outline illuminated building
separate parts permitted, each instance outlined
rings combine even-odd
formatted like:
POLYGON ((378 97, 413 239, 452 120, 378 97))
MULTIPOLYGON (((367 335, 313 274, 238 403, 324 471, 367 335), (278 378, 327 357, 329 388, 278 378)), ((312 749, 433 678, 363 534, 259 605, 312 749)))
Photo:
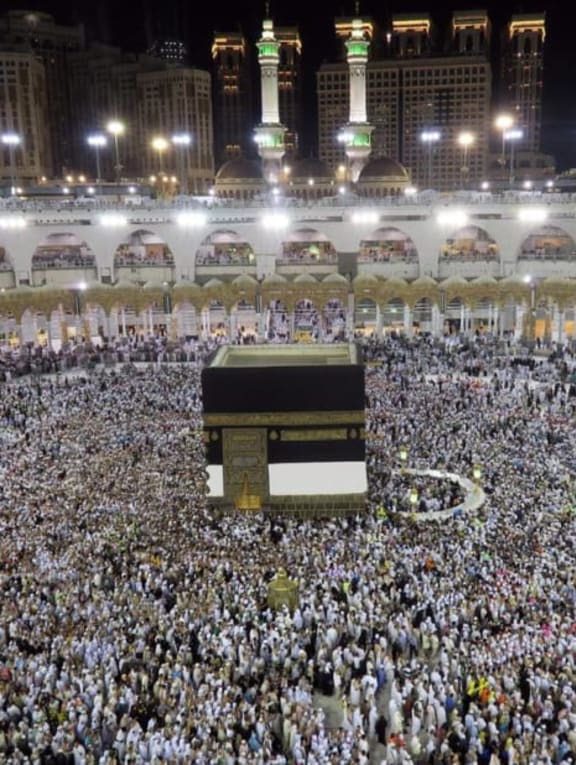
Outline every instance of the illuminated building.
POLYGON ((10 151, 4 144, 0 144, 0 178, 5 181, 14 176, 18 181, 35 180, 48 172, 51 167, 49 136, 45 128, 48 117, 48 109, 46 95, 44 66, 34 55, 21 52, 0 52, 0 91, 3 95, 0 110, 0 134, 14 135, 19 144, 10 151))
POLYGON ((263 23, 262 35, 257 44, 260 69, 261 95, 261 120, 255 131, 255 138, 258 148, 258 152, 264 164, 266 179, 273 184, 279 176, 281 164, 285 151, 285 141, 286 127, 280 122, 278 76, 280 57, 279 53, 280 44, 276 38, 273 21, 266 18, 263 23))
POLYGON ((216 161, 219 165, 229 159, 245 156, 249 156, 253 153, 251 127, 252 121, 252 94, 250 72, 250 59, 245 39, 241 33, 219 33, 214 36, 212 48, 212 56, 215 68, 214 81, 214 102, 215 148, 216 161))
POLYGON ((73 165, 73 136, 75 109, 69 92, 71 71, 70 54, 84 48, 84 31, 82 25, 66 26, 56 24, 52 16, 43 12, 15 11, 8 12, 0 18, 0 48, 32 54, 43 63, 45 75, 45 95, 47 110, 47 120, 43 122, 43 126, 50 125, 50 130, 47 139, 50 145, 50 151, 46 158, 51 160, 51 166, 43 168, 45 173, 61 176, 73 165))
POLYGON ((541 13, 517 15, 513 16, 508 26, 504 60, 504 97, 507 105, 515 119, 516 126, 524 132, 520 149, 536 152, 540 149, 542 115, 543 54, 546 33, 545 15, 541 13))
POLYGON ((208 72, 186 67, 170 68, 164 70, 139 73, 137 77, 137 99, 139 111, 136 123, 140 132, 140 150, 147 158, 149 171, 154 168, 149 141, 151 132, 165 137, 169 140, 172 135, 183 131, 191 136, 190 147, 184 151, 174 146, 166 154, 166 164, 171 176, 177 175, 179 166, 186 174, 187 188, 194 193, 205 193, 212 184, 214 173, 212 112, 211 99, 211 78, 208 72), (178 163, 179 153, 184 161, 178 163))
POLYGON ((170 63, 182 65, 185 64, 188 54, 186 46, 181 40, 170 38, 155 40, 148 52, 150 55, 170 63))
MULTIPOLYGON (((462 161, 457 142, 458 133, 465 128, 479 137, 470 151, 468 176, 471 182, 479 181, 485 173, 489 155, 491 71, 488 55, 489 23, 484 13, 467 14, 458 12, 453 17, 451 45, 452 53, 448 56, 431 56, 431 24, 428 16, 403 15, 394 17, 390 41, 395 57, 368 61, 366 68, 366 115, 368 123, 373 126, 371 157, 390 157, 402 163, 410 172, 416 186, 426 185, 430 157, 421 140, 422 133, 433 128, 441 133, 441 139, 434 148, 432 177, 438 189, 457 188, 461 182, 462 161)), ((345 158, 344 147, 335 140, 350 107, 348 70, 342 62, 322 64, 317 76, 319 156, 335 169, 345 158)))
POLYGON ((280 27, 275 30, 276 38, 280 44, 279 53, 278 80, 279 98, 279 112, 280 122, 286 127, 285 142, 286 158, 292 158, 298 155, 299 138, 302 128, 301 58, 302 50, 298 29, 294 27, 280 27))

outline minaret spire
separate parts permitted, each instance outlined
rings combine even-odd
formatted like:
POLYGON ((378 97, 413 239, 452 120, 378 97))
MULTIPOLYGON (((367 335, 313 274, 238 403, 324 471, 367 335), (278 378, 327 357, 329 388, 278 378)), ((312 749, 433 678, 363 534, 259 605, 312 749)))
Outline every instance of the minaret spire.
POLYGON ((339 140, 344 146, 349 165, 351 180, 356 181, 371 152, 371 135, 374 127, 367 122, 366 97, 366 69, 370 44, 365 35, 362 20, 358 14, 360 4, 356 1, 356 16, 352 21, 352 28, 350 36, 346 42, 350 89, 349 98, 350 103, 349 120, 340 133, 339 140))
POLYGON ((258 58, 261 70, 261 121, 255 132, 255 139, 258 145, 258 152, 264 163, 267 180, 274 182, 278 176, 281 162, 285 152, 285 138, 286 128, 280 123, 279 110, 278 75, 280 45, 275 36, 273 21, 269 17, 269 3, 266 2, 266 18, 264 19, 261 37, 257 44, 258 52, 258 58))

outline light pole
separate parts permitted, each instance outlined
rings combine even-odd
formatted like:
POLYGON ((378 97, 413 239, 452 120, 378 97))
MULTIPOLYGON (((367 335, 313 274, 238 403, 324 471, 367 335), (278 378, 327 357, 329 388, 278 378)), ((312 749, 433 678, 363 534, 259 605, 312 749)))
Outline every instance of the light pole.
POLYGON ((158 156, 158 171, 161 176, 163 170, 162 165, 162 154, 168 149, 169 143, 167 139, 161 136, 157 136, 152 139, 151 144, 152 149, 157 152, 158 156))
POLYGON ((466 187, 467 183, 469 169, 468 164, 468 158, 470 146, 474 145, 475 137, 473 133, 467 131, 463 131, 458 136, 458 144, 463 148, 463 163, 461 168, 462 182, 463 186, 466 187))
POLYGON ((87 143, 95 150, 96 164, 96 185, 98 185, 101 181, 100 153, 100 149, 107 145, 107 139, 105 135, 101 134, 95 134, 88 136, 87 143))
POLYGON ((505 153, 506 132, 512 128, 514 124, 514 120, 512 116, 508 114, 501 114, 496 117, 495 126, 501 133, 502 137, 502 151, 501 160, 503 171, 506 167, 506 151, 505 153))
POLYGON ((442 134, 437 130, 426 130, 422 132, 420 137, 422 142, 426 145, 427 149, 427 188, 432 189, 432 164, 434 144, 440 140, 442 134))
POLYGON ((519 129, 512 129, 504 132, 504 139, 510 142, 511 147, 510 152, 510 162, 509 185, 512 189, 515 179, 514 146, 515 142, 523 138, 523 131, 519 129))
POLYGON ((115 179, 118 184, 121 178, 122 165, 120 161, 119 144, 119 136, 123 135, 125 131, 125 125, 118 120, 111 120, 107 125, 107 131, 114 137, 115 159, 115 179))
POLYGON ((178 169, 177 173, 180 184, 180 190, 183 195, 188 194, 188 151, 192 141, 191 135, 188 133, 180 133, 172 136, 172 142, 177 148, 177 165, 178 169))
POLYGON ((15 152, 15 148, 21 144, 21 138, 17 133, 2 133, 1 140, 3 145, 8 147, 11 179, 11 196, 16 196, 16 175, 15 152))

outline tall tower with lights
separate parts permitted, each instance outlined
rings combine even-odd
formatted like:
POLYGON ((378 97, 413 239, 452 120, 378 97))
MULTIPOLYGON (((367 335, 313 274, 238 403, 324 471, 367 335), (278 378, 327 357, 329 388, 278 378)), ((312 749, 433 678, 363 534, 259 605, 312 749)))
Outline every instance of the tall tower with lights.
POLYGON ((519 144, 521 149, 537 153, 540 148, 542 113, 543 57, 546 34, 545 13, 534 13, 513 16, 508 26, 508 36, 505 47, 504 66, 504 84, 506 89, 505 98, 511 109, 517 126, 523 131, 523 137, 519 144))
POLYGON ((349 75, 349 120, 339 134, 339 140, 344 146, 349 168, 350 179, 355 182, 368 159, 372 150, 371 141, 373 126, 367 122, 366 95, 366 71, 370 44, 365 34, 362 18, 355 17, 352 21, 352 27, 350 35, 345 44, 349 75))
POLYGON ((258 152, 263 162, 267 180, 274 182, 279 176, 280 166, 285 153, 285 139, 286 127, 280 123, 279 108, 278 72, 280 56, 279 52, 280 44, 276 37, 272 20, 268 18, 263 21, 262 35, 257 44, 258 52, 258 58, 261 70, 261 123, 255 128, 255 140, 258 146, 258 152))

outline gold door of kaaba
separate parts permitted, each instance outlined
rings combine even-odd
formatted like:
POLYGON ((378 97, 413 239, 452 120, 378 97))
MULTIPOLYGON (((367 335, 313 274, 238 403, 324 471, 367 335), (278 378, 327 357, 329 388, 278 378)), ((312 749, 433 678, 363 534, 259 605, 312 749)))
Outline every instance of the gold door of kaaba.
POLYGON ((242 492, 247 477, 250 494, 259 496, 263 500, 269 496, 267 434, 267 428, 224 428, 222 432, 224 496, 230 501, 235 502, 242 492))

